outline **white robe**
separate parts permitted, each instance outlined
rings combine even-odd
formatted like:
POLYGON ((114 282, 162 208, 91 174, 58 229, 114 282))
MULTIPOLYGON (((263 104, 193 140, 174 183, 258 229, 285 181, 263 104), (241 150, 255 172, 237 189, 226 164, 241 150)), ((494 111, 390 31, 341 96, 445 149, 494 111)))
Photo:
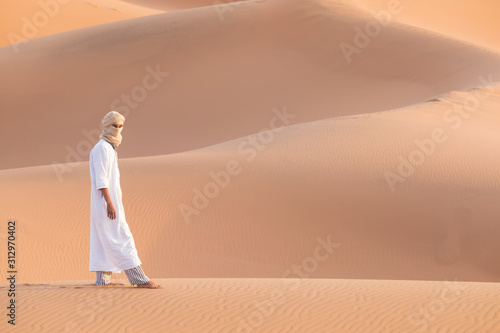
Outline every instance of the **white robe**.
POLYGON ((117 159, 117 154, 110 143, 101 138, 90 152, 89 162, 91 181, 91 210, 90 233, 90 250, 89 271, 108 271, 119 273, 123 270, 129 269, 138 266, 141 262, 138 256, 134 240, 126 220, 122 200, 122 193, 120 185, 120 176, 117 159), (107 187, 109 190, 110 197, 116 212, 116 219, 112 220, 107 215, 107 204, 99 189, 107 187))

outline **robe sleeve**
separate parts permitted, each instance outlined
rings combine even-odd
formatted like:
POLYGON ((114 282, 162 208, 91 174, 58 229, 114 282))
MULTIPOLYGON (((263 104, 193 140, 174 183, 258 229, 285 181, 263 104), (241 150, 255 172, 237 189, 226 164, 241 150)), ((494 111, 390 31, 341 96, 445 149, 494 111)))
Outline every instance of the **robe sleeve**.
POLYGON ((108 157, 107 152, 105 148, 99 145, 95 151, 93 162, 94 172, 95 170, 96 185, 96 189, 109 188, 109 176, 110 160, 108 157))

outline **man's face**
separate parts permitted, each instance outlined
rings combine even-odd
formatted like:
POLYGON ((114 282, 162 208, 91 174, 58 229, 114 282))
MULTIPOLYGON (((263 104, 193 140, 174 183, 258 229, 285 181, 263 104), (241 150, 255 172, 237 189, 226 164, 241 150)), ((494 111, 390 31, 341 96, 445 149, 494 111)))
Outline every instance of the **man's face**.
POLYGON ((113 124, 112 126, 116 128, 122 128, 123 126, 123 124, 113 124))

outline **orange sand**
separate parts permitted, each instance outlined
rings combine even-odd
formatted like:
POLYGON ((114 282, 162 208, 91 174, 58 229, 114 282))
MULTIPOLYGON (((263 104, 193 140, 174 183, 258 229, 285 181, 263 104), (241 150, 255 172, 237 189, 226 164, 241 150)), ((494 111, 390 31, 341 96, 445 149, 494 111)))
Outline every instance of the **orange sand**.
MULTIPOLYGON (((372 13, 388 8, 386 2, 374 0, 268 0, 219 4, 203 1, 180 2, 97 0, 72 2, 41 34, 23 45, 0 47, 0 95, 2 118, 0 125, 0 220, 16 220, 18 326, 6 325, 7 283, 0 284, 3 295, 0 331, 33 332, 95 331, 204 332, 492 332, 500 330, 498 282, 500 171, 500 50, 491 14, 498 8, 496 2, 444 1, 406 4, 405 11, 383 26, 372 13), (122 144, 118 150, 124 207, 146 274, 167 288, 160 290, 130 289, 124 273, 114 276, 124 286, 92 287, 94 273, 88 272, 90 201, 89 151, 98 139, 100 118, 111 109, 126 115, 122 144)), ((0 23, 3 37, 23 15, 36 9, 37 2, 25 0, 7 5, 9 19, 0 23)), ((0 261, 7 264, 7 222, 1 232, 0 261)))

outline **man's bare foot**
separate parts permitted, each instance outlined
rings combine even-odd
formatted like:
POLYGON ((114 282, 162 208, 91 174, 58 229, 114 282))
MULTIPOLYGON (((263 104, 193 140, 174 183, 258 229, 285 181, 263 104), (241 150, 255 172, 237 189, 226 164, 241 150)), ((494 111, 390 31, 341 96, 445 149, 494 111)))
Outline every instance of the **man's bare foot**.
POLYGON ((146 283, 142 284, 138 284, 137 287, 138 288, 158 289, 163 289, 165 288, 156 283, 151 280, 146 283))

